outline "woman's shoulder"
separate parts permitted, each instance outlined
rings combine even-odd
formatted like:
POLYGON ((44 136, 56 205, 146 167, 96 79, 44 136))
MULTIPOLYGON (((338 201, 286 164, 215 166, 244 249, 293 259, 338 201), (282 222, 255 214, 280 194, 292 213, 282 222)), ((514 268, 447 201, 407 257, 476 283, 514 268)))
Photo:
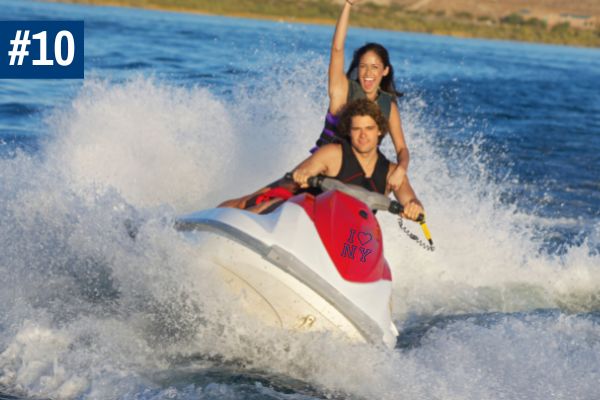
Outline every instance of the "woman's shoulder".
POLYGON ((391 104, 396 102, 397 98, 395 95, 389 92, 382 89, 380 89, 379 94, 380 98, 381 97, 391 104))

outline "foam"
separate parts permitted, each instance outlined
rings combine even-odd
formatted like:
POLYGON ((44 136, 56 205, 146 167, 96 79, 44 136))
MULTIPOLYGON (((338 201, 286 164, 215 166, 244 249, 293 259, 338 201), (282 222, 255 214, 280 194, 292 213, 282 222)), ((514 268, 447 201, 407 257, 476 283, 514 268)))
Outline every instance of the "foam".
POLYGON ((320 131, 325 100, 313 76, 325 76, 322 61, 294 70, 288 78, 256 88, 240 88, 231 99, 218 98, 204 87, 180 88, 153 78, 137 77, 122 83, 89 80, 68 108, 55 111, 48 123, 49 138, 40 154, 20 153, 10 160, 0 160, 0 273, 4 289, 0 294, 0 383, 25 394, 58 398, 166 398, 173 395, 188 399, 197 396, 235 398, 240 393, 265 391, 261 387, 241 388, 233 383, 211 382, 183 387, 162 387, 153 375, 199 357, 211 364, 229 363, 241 370, 257 370, 309 382, 324 393, 377 398, 504 398, 597 397, 600 327, 592 317, 564 313, 591 311, 598 308, 599 271, 597 226, 583 243, 559 255, 543 251, 539 233, 565 222, 539 218, 499 199, 512 188, 510 182, 493 182, 487 175, 488 166, 477 142, 471 144, 466 162, 459 162, 436 144, 424 102, 405 103, 402 110, 406 135, 412 154, 410 177, 425 205, 437 252, 427 254, 396 229, 394 218, 381 215, 386 251, 395 278, 394 317, 399 327, 409 330, 428 318, 441 316, 446 323, 423 331, 414 347, 392 352, 344 342, 328 335, 301 335, 265 328, 235 308, 236 298, 223 289, 212 267, 170 228, 175 215, 213 205, 227 197, 250 191, 277 177, 300 161, 320 131), (144 220, 134 242, 123 227, 126 220, 144 220), (539 315, 538 308, 559 308, 564 311, 539 315))

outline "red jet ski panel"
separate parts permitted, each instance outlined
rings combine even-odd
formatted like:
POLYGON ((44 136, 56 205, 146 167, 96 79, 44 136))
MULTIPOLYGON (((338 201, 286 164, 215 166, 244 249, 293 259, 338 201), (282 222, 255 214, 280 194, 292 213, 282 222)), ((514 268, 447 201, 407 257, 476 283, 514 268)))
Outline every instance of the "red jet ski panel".
POLYGON ((391 272, 383 256, 383 246, 381 230, 377 221, 372 212, 361 202, 350 196, 338 191, 330 191, 315 197, 305 194, 292 198, 291 201, 301 205, 314 222, 320 237, 327 251, 342 277, 346 280, 352 282, 365 283, 383 280, 391 281, 391 272))

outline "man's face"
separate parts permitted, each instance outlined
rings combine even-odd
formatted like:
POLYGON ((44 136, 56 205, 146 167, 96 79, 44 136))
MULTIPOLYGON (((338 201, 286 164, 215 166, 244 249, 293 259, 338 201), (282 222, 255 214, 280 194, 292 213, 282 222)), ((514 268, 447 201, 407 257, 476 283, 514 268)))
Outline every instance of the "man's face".
POLYGON ((353 116, 351 122, 350 136, 352 147, 359 153, 363 154, 376 151, 378 144, 379 137, 381 134, 376 122, 371 116, 353 116))

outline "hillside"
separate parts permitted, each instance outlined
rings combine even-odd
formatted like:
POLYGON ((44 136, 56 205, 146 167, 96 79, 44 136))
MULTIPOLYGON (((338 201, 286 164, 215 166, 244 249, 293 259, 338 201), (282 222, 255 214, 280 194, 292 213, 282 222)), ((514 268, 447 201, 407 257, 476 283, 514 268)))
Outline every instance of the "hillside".
MULTIPOLYGON (((567 14, 596 17, 600 17, 600 1, 596 0, 477 0, 369 0, 373 3, 386 6, 395 5, 412 10, 421 11, 443 11, 450 15, 455 13, 468 12, 477 16, 487 16, 493 18, 500 18, 509 14, 526 10, 536 15, 552 14, 556 15, 567 14)), ((336 0, 336 3, 341 3, 346 0, 336 0)))
MULTIPOLYGON (((600 47, 600 0, 443 0, 365 0, 355 6, 351 22, 355 26, 466 37, 502 39, 593 47, 600 47)), ((271 18, 290 22, 334 23, 339 13, 341 0, 132 0, 50 0, 76 3, 116 5, 258 18, 271 18)))
POLYGON ((526 1, 520 0, 382 0, 381 4, 394 4, 404 7, 408 10, 424 12, 442 12, 446 15, 455 15, 463 13, 468 13, 476 17, 483 18, 487 17, 497 20, 515 13, 520 14, 528 18, 536 18, 547 21, 551 25, 563 22, 568 22, 573 26, 590 29, 594 29, 600 22, 600 0, 530 0, 526 1))

